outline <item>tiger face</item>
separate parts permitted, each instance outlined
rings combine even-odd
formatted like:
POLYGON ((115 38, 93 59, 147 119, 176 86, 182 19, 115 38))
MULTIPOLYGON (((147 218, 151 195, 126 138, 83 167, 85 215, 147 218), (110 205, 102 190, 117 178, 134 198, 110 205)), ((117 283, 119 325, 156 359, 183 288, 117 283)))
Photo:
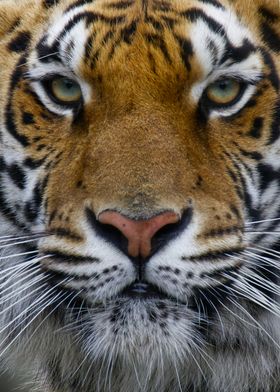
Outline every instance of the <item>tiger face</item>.
POLYGON ((2 254, 1 317, 2 350, 8 362, 25 356, 34 385, 56 392, 96 391, 125 392, 216 391, 245 392, 259 390, 272 392, 279 390, 279 305, 277 232, 279 224, 279 129, 280 115, 279 96, 280 12, 277 0, 240 1, 212 0, 146 0, 19 1, 3 0, 0 5, 0 36, 1 212, 2 254))

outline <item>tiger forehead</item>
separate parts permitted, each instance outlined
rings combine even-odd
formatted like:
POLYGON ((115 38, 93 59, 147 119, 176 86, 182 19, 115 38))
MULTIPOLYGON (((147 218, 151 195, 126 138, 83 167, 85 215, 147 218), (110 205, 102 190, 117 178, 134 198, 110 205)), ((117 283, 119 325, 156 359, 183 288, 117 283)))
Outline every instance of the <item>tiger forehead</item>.
MULTIPOLYGON (((212 52, 212 57, 218 53, 221 45, 221 34, 236 46, 241 46, 245 39, 250 40, 250 33, 241 25, 232 9, 215 0, 151 0, 147 1, 141 0, 116 1, 108 0, 75 2, 65 7, 52 21, 52 25, 44 42, 43 49, 47 43, 49 53, 59 52, 62 61, 76 72, 82 63, 84 73, 87 67, 92 71, 97 67, 102 70, 108 63, 112 64, 116 61, 127 61, 134 55, 133 66, 137 65, 138 56, 149 58, 149 64, 152 69, 163 60, 165 69, 167 65, 182 64, 189 73, 191 69, 191 62, 194 61, 193 55, 206 49, 212 52), (194 30, 194 25, 198 25, 199 38, 194 30), (192 41, 202 40, 207 48, 197 42, 192 41), (120 46, 125 49, 121 51, 117 50, 120 46)), ((43 57, 48 53, 42 49, 38 57, 43 57)), ((121 64, 128 67, 129 62, 121 64)))

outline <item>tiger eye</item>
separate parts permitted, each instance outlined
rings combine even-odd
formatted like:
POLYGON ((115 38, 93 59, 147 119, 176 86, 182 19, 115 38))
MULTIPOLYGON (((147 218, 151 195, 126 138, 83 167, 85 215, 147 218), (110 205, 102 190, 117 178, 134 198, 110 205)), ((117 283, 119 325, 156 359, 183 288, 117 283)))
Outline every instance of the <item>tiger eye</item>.
POLYGON ((67 104, 68 103, 74 103, 80 101, 82 94, 81 89, 78 83, 75 81, 66 77, 55 77, 51 82, 51 90, 53 95, 57 100, 67 104))
POLYGON ((208 86, 206 90, 206 95, 209 101, 217 105, 228 105, 234 102, 234 100, 238 97, 241 90, 241 83, 234 79, 223 79, 215 82, 208 86))

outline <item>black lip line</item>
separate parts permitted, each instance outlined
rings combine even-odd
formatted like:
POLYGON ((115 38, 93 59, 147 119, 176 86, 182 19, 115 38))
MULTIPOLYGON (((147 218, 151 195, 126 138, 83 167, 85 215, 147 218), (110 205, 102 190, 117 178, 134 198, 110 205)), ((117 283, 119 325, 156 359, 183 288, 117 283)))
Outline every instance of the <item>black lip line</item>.
POLYGON ((170 295, 169 295, 162 291, 159 287, 144 281, 137 281, 132 284, 124 288, 116 297, 118 298, 127 297, 141 299, 150 299, 167 300, 178 303, 179 304, 187 305, 187 304, 170 295))

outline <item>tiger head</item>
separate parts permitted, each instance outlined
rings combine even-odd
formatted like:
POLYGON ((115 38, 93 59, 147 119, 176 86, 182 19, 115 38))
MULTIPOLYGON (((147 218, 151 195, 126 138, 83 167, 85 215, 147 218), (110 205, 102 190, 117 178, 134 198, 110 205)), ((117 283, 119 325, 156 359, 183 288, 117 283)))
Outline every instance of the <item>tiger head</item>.
MULTIPOLYGON (((142 391, 181 391, 191 385, 202 386, 205 372, 209 391, 224 390, 228 375, 224 371, 219 384, 215 384, 205 352, 216 359, 216 374, 225 360, 224 351, 231 360, 232 380, 240 373, 240 347, 247 346, 247 367, 252 366, 261 346, 267 347, 267 363, 272 363, 279 332, 276 265, 279 218, 279 127, 280 117, 279 94, 280 15, 277 1, 159 0, 21 1, 16 10, 12 0, 0 3, 0 59, 1 145, 1 212, 2 232, 23 237, 20 251, 29 255, 14 257, 12 264, 29 263, 35 276, 24 289, 28 294, 21 301, 21 312, 40 296, 47 300, 27 320, 27 338, 37 334, 45 311, 51 315, 41 328, 45 335, 51 336, 57 324, 62 343, 55 343, 50 351, 50 361, 65 359, 65 352, 75 352, 82 364, 73 377, 85 372, 88 362, 95 369, 131 369, 138 368, 142 391), (161 362, 169 376, 167 385, 156 370, 161 362), (151 362, 147 372, 143 371, 148 358, 151 362), (177 380, 184 379, 179 390, 177 380)), ((279 370, 279 360, 265 370, 256 367, 255 379, 243 377, 243 392, 247 391, 249 383, 266 381, 265 389, 272 385, 267 375, 279 370)), ((77 384, 87 392, 93 381, 89 376, 89 384, 77 384)), ((4 338, 12 345, 13 339, 6 330, 4 338)), ((109 391, 121 390, 120 383, 109 391)), ((12 310, 17 298, 10 299, 12 310)))

